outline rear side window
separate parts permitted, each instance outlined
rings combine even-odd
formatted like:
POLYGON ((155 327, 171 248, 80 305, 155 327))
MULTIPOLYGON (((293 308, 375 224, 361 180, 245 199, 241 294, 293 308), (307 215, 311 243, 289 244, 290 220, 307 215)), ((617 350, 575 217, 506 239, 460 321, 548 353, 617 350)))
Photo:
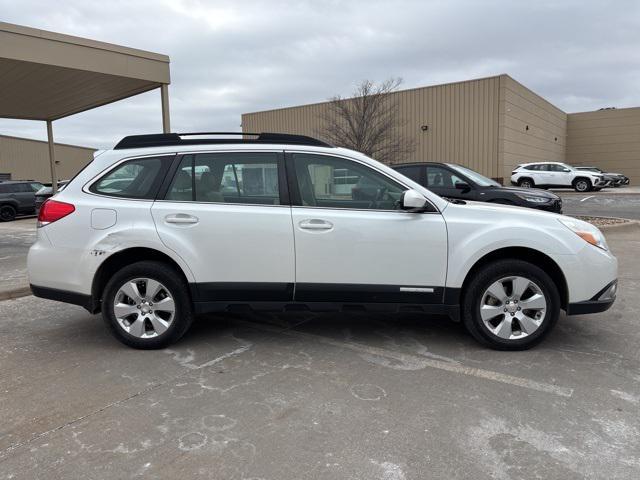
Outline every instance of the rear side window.
POLYGON ((9 193, 8 185, 6 185, 0 184, 0 193, 9 193))
POLYGON ((419 183, 421 179, 421 172, 422 166, 406 166, 404 167, 399 167, 396 169, 398 172, 414 181, 419 183))
POLYGON ((223 203, 280 205, 279 164, 278 154, 274 152, 236 152, 232 153, 207 153, 186 155, 182 160, 173 178, 166 195, 165 200, 223 203))
POLYGON ((154 199, 157 191, 162 181, 168 164, 174 157, 153 157, 130 160, 121 164, 102 177, 89 188, 91 192, 104 195, 136 199, 154 199))

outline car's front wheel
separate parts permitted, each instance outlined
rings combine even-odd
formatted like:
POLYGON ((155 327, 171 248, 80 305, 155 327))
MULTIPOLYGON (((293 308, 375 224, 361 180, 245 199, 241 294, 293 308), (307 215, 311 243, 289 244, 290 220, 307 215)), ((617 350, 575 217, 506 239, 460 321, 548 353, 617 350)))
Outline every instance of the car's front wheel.
POLYGON ((578 178, 580 179, 575 180, 573 184, 574 189, 575 191, 583 193, 584 192, 588 192, 591 188, 592 187, 591 183, 588 179, 582 178, 578 178))
POLYGON ((154 349, 163 348, 179 340, 191 325, 193 318, 191 302, 187 285, 178 272, 164 263, 152 261, 142 261, 127 266, 118 271, 108 283, 105 289, 102 302, 103 317, 117 339, 129 346, 140 349, 154 349))
POLYGON ((485 266, 476 273, 465 290, 462 303, 462 314, 464 325, 474 338, 493 349, 502 350, 523 350, 534 346, 552 329, 560 314, 560 298, 558 290, 552 279, 540 268, 532 264, 519 260, 512 259, 497 261, 485 266))

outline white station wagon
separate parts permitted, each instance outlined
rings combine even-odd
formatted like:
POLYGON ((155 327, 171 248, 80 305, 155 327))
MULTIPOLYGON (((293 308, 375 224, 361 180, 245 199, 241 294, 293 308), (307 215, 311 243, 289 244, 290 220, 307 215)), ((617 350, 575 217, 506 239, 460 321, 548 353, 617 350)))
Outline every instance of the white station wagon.
POLYGON ((81 305, 92 313, 100 312, 119 341, 136 348, 160 348, 175 342, 187 331, 195 314, 239 308, 262 310, 308 309, 322 311, 357 309, 445 314, 462 323, 477 340, 493 348, 511 350, 530 348, 549 332, 563 310, 570 315, 605 311, 616 299, 617 263, 599 230, 586 222, 556 214, 505 205, 445 200, 383 164, 354 151, 333 147, 310 137, 267 133, 231 138, 210 134, 163 134, 126 137, 111 150, 101 153, 39 211, 37 241, 29 251, 28 266, 32 291, 36 296, 81 305))

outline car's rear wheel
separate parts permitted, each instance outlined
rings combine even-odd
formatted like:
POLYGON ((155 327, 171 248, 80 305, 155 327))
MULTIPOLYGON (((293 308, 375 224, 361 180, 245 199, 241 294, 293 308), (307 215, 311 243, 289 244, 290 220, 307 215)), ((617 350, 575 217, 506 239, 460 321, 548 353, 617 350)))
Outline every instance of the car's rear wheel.
POLYGON ((9 205, 3 205, 1 206, 0 207, 0 221, 1 221, 5 222, 14 220, 16 216, 17 212, 15 208, 13 206, 9 205))
POLYGON ((116 273, 107 284, 103 298, 103 317, 117 339, 129 346, 141 349, 154 349, 163 348, 179 340, 189 328, 193 319, 191 302, 188 287, 179 273, 165 263, 150 261, 142 261, 125 267, 116 273))
POLYGON ((523 178, 518 181, 518 186, 519 186, 523 188, 532 188, 534 187, 534 183, 532 179, 527 178, 523 178))
POLYGON ((530 348, 543 339, 556 323, 560 313, 560 297, 557 287, 551 278, 540 268, 527 262, 513 259, 497 261, 485 266, 474 275, 465 291, 462 304, 462 314, 464 325, 474 338, 483 344, 498 350, 522 350, 530 348))
POLYGON ((574 181, 573 186, 576 192, 588 192, 591 188, 592 187, 591 182, 587 179, 583 178, 579 178, 574 181))

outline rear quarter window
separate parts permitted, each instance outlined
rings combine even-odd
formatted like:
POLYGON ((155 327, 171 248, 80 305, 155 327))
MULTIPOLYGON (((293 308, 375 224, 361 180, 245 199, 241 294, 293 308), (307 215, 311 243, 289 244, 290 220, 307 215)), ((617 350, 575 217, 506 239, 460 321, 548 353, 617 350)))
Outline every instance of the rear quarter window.
POLYGON ((88 191, 103 195, 135 199, 154 199, 170 164, 174 156, 164 156, 162 157, 150 157, 130 160, 120 164, 91 185, 88 191))

